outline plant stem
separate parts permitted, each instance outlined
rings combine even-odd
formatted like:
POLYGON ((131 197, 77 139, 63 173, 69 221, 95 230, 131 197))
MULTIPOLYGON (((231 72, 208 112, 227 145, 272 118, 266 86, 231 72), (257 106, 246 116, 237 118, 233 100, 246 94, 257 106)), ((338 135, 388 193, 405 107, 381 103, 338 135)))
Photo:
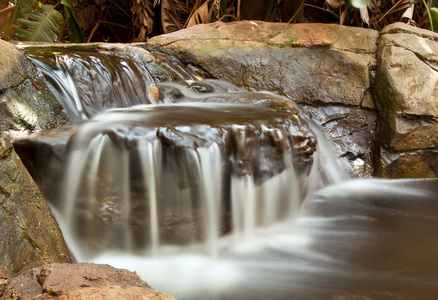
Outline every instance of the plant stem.
POLYGON ((434 27, 432 18, 429 7, 428 6, 425 0, 423 0, 423 5, 424 3, 427 12, 430 23, 430 30, 433 31, 434 31, 434 27))

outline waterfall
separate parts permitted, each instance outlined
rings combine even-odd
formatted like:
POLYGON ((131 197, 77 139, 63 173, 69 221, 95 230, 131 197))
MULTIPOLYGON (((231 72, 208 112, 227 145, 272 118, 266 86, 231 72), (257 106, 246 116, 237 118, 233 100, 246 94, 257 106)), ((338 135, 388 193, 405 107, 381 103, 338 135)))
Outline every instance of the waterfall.
MULTIPOLYGON (((299 252, 309 239, 302 234, 292 236, 304 202, 325 185, 340 182, 346 177, 327 143, 319 141, 323 136, 310 120, 306 121, 290 100, 268 92, 249 92, 228 82, 210 79, 200 80, 194 72, 160 55, 148 57, 148 61, 158 62, 176 82, 167 82, 155 74, 150 64, 133 60, 121 54, 106 50, 72 54, 60 51, 53 54, 29 52, 30 58, 47 80, 49 87, 57 97, 64 100, 63 106, 73 121, 81 119, 69 140, 62 195, 53 209, 74 257, 79 261, 103 262, 136 271, 155 287, 185 299, 235 299, 235 287, 241 285, 252 298, 266 298, 267 284, 259 284, 261 278, 270 284, 276 283, 264 276, 246 273, 250 270, 273 275, 278 284, 282 282, 263 261, 281 269, 281 257, 291 256, 276 246, 281 243, 299 252)), ((278 299, 285 299, 285 286, 281 285, 278 299)))
POLYGON ((133 253, 141 253, 158 255, 163 248, 170 246, 184 247, 199 244, 201 252, 216 260, 220 250, 220 239, 229 235, 237 242, 252 239, 258 228, 266 228, 280 222, 293 220, 309 190, 316 189, 308 186, 307 178, 312 166, 312 158, 315 145, 312 133, 299 127, 294 114, 275 111, 265 107, 250 105, 203 103, 184 103, 180 104, 135 107, 128 109, 114 109, 98 115, 80 126, 70 141, 64 191, 59 209, 76 243, 87 245, 75 255, 82 260, 108 250, 121 250, 133 253), (309 148, 304 152, 295 142, 304 137, 302 143, 309 148))
POLYGON ((46 83, 49 89, 64 108, 68 116, 73 120, 87 119, 110 108, 120 108, 143 104, 153 104, 157 102, 150 93, 151 89, 156 83, 167 80, 194 80, 196 76, 192 70, 185 68, 177 61, 160 55, 153 56, 144 49, 126 45, 110 45, 100 45, 100 49, 94 49, 73 51, 69 49, 60 48, 55 50, 41 49, 30 47, 23 47, 30 62, 34 64, 46 83), (158 60, 161 74, 156 76, 158 60))

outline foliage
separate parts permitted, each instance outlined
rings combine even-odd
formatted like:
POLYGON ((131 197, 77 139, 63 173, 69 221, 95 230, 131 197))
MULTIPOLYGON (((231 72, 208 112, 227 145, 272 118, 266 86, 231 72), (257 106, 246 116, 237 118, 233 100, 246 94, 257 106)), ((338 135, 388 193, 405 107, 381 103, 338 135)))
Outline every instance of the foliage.
POLYGON ((57 11, 53 5, 46 5, 34 0, 19 0, 9 19, 10 20, 4 31, 5 33, 5 38, 11 40, 16 40, 40 42, 52 41, 58 39, 63 22, 63 16, 57 11))
POLYGON ((84 38, 81 30, 77 16, 75 12, 74 7, 77 3, 77 1, 71 0, 62 0, 60 4, 63 4, 66 17, 69 38, 70 42, 77 43, 82 43, 84 42, 84 38))
POLYGON ((438 32, 438 9, 436 8, 431 8, 430 11, 430 16, 431 30, 435 30, 433 31, 438 32))
MULTIPOLYGON (((4 32, 4 38, 25 40, 44 41, 96 42, 100 41, 119 42, 145 41, 154 35, 171 32, 199 24, 216 21, 229 22, 237 20, 260 20, 274 22, 326 22, 352 26, 363 26, 379 30, 390 23, 401 21, 416 26, 438 31, 438 0, 40 0, 15 0, 15 7, 4 32)), ((0 13, 1 20, 3 9, 0 13)))

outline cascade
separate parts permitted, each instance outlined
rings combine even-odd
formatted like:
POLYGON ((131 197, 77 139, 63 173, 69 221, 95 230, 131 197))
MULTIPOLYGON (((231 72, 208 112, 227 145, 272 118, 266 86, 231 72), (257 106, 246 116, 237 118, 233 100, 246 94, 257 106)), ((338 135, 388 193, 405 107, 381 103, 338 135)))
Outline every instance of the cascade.
POLYGON ((364 296, 381 299, 423 295, 423 300, 437 293, 434 284, 436 263, 427 264, 420 258, 408 258, 401 249, 412 247, 421 254, 429 246, 434 249, 438 244, 432 230, 418 236, 413 247, 408 236, 415 235, 415 228, 431 228, 438 225, 438 208, 433 203, 436 186, 433 182, 417 181, 350 180, 319 127, 305 117, 291 100, 268 92, 249 92, 228 82, 210 79, 200 79, 197 73, 164 56, 143 51, 147 58, 137 59, 138 50, 121 53, 109 48, 82 53, 28 51, 29 57, 45 78, 51 91, 59 98, 73 122, 74 132, 67 137, 62 192, 49 200, 75 260, 104 263, 135 271, 153 287, 182 299, 336 299, 349 299, 364 296), (386 254, 392 257, 394 265, 379 265, 386 254), (169 76, 160 76, 158 70, 164 70, 169 76), (400 262, 405 259, 410 269, 400 262))

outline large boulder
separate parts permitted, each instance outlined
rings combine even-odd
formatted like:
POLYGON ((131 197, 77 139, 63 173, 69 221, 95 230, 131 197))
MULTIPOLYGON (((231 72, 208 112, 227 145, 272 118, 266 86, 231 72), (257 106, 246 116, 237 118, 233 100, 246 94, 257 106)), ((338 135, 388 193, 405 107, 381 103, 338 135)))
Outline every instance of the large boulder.
POLYGON ((148 47, 174 55, 186 63, 196 64, 208 72, 214 77, 225 79, 250 89, 268 90, 292 96, 298 103, 311 104, 334 104, 358 106, 365 102, 364 106, 372 106, 371 96, 368 92, 371 80, 369 72, 375 65, 376 42, 379 35, 377 31, 327 24, 289 24, 243 21, 242 22, 224 23, 219 22, 192 27, 188 29, 156 37, 148 41, 148 47))
POLYGON ((401 23, 397 23, 388 26, 382 30, 379 45, 378 57, 379 65, 376 74, 376 81, 373 90, 379 112, 379 132, 380 150, 378 154, 377 175, 384 177, 438 177, 438 43, 438 34, 401 23))
POLYGON ((376 42, 379 35, 377 31, 327 24, 284 24, 247 21, 224 24, 219 22, 192 27, 175 33, 155 37, 148 42, 148 48, 161 51, 176 56, 184 62, 198 66, 214 77, 228 80, 252 90, 268 90, 289 96, 300 104, 308 107, 313 118, 327 128, 329 134, 336 144, 340 156, 346 159, 352 172, 361 176, 373 176, 373 147, 376 116, 372 99, 369 89, 376 63, 376 42))
POLYGON ((10 274, 14 275, 33 267, 55 262, 71 262, 70 254, 66 246, 61 232, 47 204, 32 179, 14 150, 10 141, 5 133, 0 133, 0 231, 2 237, 0 241, 0 265, 6 266, 10 274))
POLYGON ((3 291, 0 289, 0 299, 80 299, 85 300, 96 299, 106 299, 111 300, 126 299, 163 300, 171 300, 175 298, 156 290, 152 289, 146 282, 142 281, 136 273, 121 269, 117 269, 107 265, 102 265, 87 263, 80 264, 51 264, 36 268, 23 273, 19 276, 11 279, 4 283, 3 291))

